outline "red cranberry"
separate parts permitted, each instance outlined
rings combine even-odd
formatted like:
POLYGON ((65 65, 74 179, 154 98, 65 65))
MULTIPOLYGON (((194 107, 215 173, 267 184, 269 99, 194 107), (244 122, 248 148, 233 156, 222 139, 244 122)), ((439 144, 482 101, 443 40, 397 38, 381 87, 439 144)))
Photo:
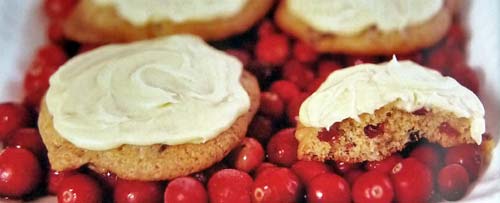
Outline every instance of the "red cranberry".
POLYGON ((248 173, 249 172, 255 169, 263 162, 265 153, 263 148, 261 144, 257 140, 253 138, 245 137, 240 146, 236 149, 232 151, 230 156, 232 161, 233 166, 237 169, 248 173))
POLYGON ((365 173, 365 172, 360 169, 354 169, 348 172, 344 176, 345 178, 351 186, 352 186, 359 176, 360 176, 365 173))
POLYGON ((315 79, 308 84, 306 88, 306 92, 311 94, 315 92, 323 83, 325 79, 326 78, 317 78, 315 79))
POLYGON ((31 128, 22 128, 15 131, 14 132, 7 141, 7 146, 22 148, 28 149, 36 155, 43 155, 47 152, 45 146, 37 129, 31 128))
POLYGON ((228 54, 234 56, 242 63, 243 67, 246 67, 250 62, 251 58, 249 53, 248 52, 248 51, 241 49, 229 49, 225 51, 228 54))
POLYGON ((300 95, 296 97, 291 100, 287 107, 287 115, 289 123, 290 123, 295 126, 297 124, 300 107, 301 106, 303 102, 308 96, 307 94, 300 94, 300 95))
POLYGON ((48 184, 47 189, 50 194, 57 194, 62 181, 63 180, 68 177, 76 174, 78 173, 74 170, 58 171, 50 170, 48 174, 48 181, 47 179, 48 184))
POLYGON ((261 36, 258 40, 256 44, 255 53, 257 60, 264 64, 279 65, 283 64, 288 57, 289 53, 289 46, 288 39, 285 35, 279 34, 270 34, 268 35, 261 36))
POLYGON ((254 177, 258 177, 261 173, 268 169, 272 169, 277 168, 275 169, 279 168, 275 165, 271 163, 267 162, 263 162, 262 164, 258 166, 254 173, 254 177))
POLYGON ((301 160, 292 165, 291 170, 299 177, 302 182, 303 183, 307 186, 312 179, 318 175, 330 172, 330 170, 328 166, 322 162, 301 160))
POLYGON ((466 34, 462 27, 459 23, 453 23, 450 27, 447 34, 446 41, 445 45, 451 49, 457 49, 457 47, 462 47, 466 39, 466 34))
POLYGON ((393 169, 394 166, 402 160, 402 157, 398 154, 393 154, 391 156, 379 161, 372 161, 366 162, 365 167, 365 169, 369 171, 373 170, 382 172, 383 173, 390 173, 393 169))
POLYGON ((406 158, 395 165, 392 170, 391 174, 391 178, 395 193, 396 200, 399 202, 427 202, 430 198, 432 194, 433 188, 433 183, 432 174, 430 170, 423 164, 414 158, 406 158))
POLYGON ((341 161, 337 161, 333 163, 334 169, 337 173, 342 175, 347 174, 349 171, 360 168, 359 167, 359 163, 350 163, 341 161))
POLYGON ((204 203, 208 202, 208 196, 206 191, 202 183, 191 177, 180 177, 171 181, 166 188, 164 195, 164 203, 188 203, 195 202, 204 203))
POLYGON ((274 24, 273 24, 271 20, 264 20, 259 26, 257 32, 259 37, 263 37, 269 35, 275 34, 276 33, 276 29, 274 24))
POLYGON ((317 136, 320 141, 327 142, 334 142, 341 136, 342 132, 342 131, 340 128, 340 123, 333 123, 335 124, 331 125, 329 129, 324 128, 319 131, 317 136))
POLYGON ((309 84, 309 83, 313 81, 315 76, 312 70, 303 64, 297 61, 293 60, 291 60, 284 65, 282 73, 282 77, 286 80, 290 81, 295 84, 301 89, 306 89, 309 84))
POLYGON ((307 190, 307 198, 308 202, 312 203, 321 202, 328 202, 347 203, 351 202, 350 186, 343 178, 335 174, 331 173, 325 173, 320 175, 319 175, 312 179, 307 190))
POLYGON ((278 94, 285 104, 287 104, 294 98, 299 96, 300 95, 300 91, 298 87, 293 83, 289 81, 285 80, 277 80, 271 84, 269 91, 278 94))
POLYGON ((383 203, 391 203, 394 197, 394 193, 391 181, 387 174, 377 171, 368 171, 360 176, 356 181, 353 186, 352 190, 354 202, 358 202, 360 203, 364 202, 383 203))
POLYGON ((28 125, 30 118, 29 112, 22 106, 18 104, 12 103, 0 103, 0 141, 6 140, 9 134, 17 129, 28 125))
POLYGON ((252 188, 252 202, 257 203, 264 203, 287 202, 294 202, 298 200, 301 196, 302 185, 299 179, 290 169, 286 168, 276 168, 274 169, 269 169, 264 171, 258 176, 256 178, 252 188))
POLYGON ((452 147, 447 150, 445 158, 445 164, 447 165, 455 163, 462 165, 468 172, 471 181, 477 179, 482 162, 481 150, 478 145, 472 144, 463 144, 456 146, 452 147))
POLYGON ((316 60, 318 57, 319 56, 315 49, 307 44, 301 41, 298 41, 294 44, 293 51, 294 58, 301 62, 306 63, 310 63, 316 61, 316 60))
POLYGON ((205 176, 209 178, 213 175, 218 172, 222 170, 230 168, 223 162, 219 162, 213 165, 209 168, 204 171, 204 173, 207 175, 205 176))
POLYGON ((451 76, 456 79, 459 83, 466 87, 470 90, 477 94, 479 92, 480 88, 480 81, 476 72, 472 69, 466 65, 460 65, 459 67, 453 68, 451 72, 451 76))
POLYGON ((55 44, 46 44, 38 49, 35 56, 34 60, 32 64, 33 68, 35 66, 42 65, 42 67, 48 66, 48 67, 52 68, 56 68, 56 69, 61 65, 67 60, 67 56, 63 49, 57 45, 55 44))
POLYGON ((446 73, 449 66, 448 57, 445 49, 441 48, 438 48, 440 49, 433 50, 427 58, 426 66, 438 71, 442 73, 446 73))
POLYGON ((376 125, 374 125, 370 124, 364 127, 364 131, 365 135, 369 137, 370 138, 375 138, 384 134, 385 126, 385 124, 384 123, 380 123, 376 125))
POLYGON ((38 185, 41 179, 42 174, 42 170, 38 161, 36 157, 29 151, 25 149, 15 148, 6 148, 1 152, 0 157, 0 195, 4 196, 15 197, 20 197, 29 193, 35 189, 38 185))
POLYGON ((79 1, 75 0, 44 0, 44 8, 45 14, 51 18, 58 19, 63 19, 67 17, 71 12, 73 8, 77 3, 79 1))
POLYGON ((267 150, 268 156, 269 161, 276 164, 284 166, 290 166, 297 161, 297 156, 298 142, 295 137, 294 132, 295 134, 295 128, 288 128, 280 131, 273 136, 270 140, 267 146, 267 150))
POLYGON ((258 115, 253 118, 253 119, 249 126, 248 130, 247 135, 255 138, 261 142, 261 143, 265 143, 269 140, 272 135, 273 129, 273 124, 272 120, 268 118, 263 116, 258 115))
POLYGON ((52 42, 57 43, 59 43, 63 41, 64 39, 64 35, 62 27, 62 23, 59 21, 51 21, 48 27, 47 34, 48 39, 52 42))
POLYGON ((152 202, 150 203, 158 202, 162 202, 163 193, 163 189, 159 182, 143 181, 139 181, 125 180, 119 179, 116 184, 114 191, 114 202, 121 203, 133 203, 152 202))
POLYGON ((102 190, 97 182, 93 179, 87 175, 81 174, 77 174, 75 175, 69 176, 63 179, 59 185, 59 189, 57 194, 58 202, 63 203, 81 203, 98 202, 102 202, 103 196, 102 190))
POLYGON ((47 89, 34 89, 36 90, 26 91, 22 103, 29 108, 35 110, 33 111, 39 112, 40 111, 39 106, 40 108, 40 103, 42 99, 45 94, 47 89))
POLYGON ((427 144, 422 144, 417 146, 412 152, 411 150, 410 157, 411 157, 415 158, 429 167, 432 171, 436 171, 441 167, 442 163, 442 153, 444 152, 441 152, 440 147, 433 144, 425 143, 427 144))
POLYGON ((263 114, 271 117, 277 119, 281 117, 283 113, 285 107, 283 102, 280 98, 278 94, 271 92, 262 92, 260 96, 260 104, 259 111, 263 114))
MULTIPOLYGON (((27 72, 25 76, 23 86, 24 84, 24 89, 27 93, 28 94, 32 94, 33 92, 37 92, 37 91, 45 93, 49 86, 49 78, 56 72, 56 68, 53 67, 48 65, 38 65, 30 68, 27 72)), ((38 103, 40 102, 35 102, 38 103)))
POLYGON ((324 61, 322 61, 319 63, 317 73, 318 73, 318 77, 322 78, 326 78, 333 72, 342 68, 341 65, 340 65, 334 61, 328 60, 324 61))
POLYGON ((447 200, 454 201, 461 199, 465 194, 469 185, 469 177, 466 170, 462 165, 458 164, 450 164, 441 169, 438 176, 438 184, 440 193, 443 198, 447 200))
POLYGON ((215 203, 223 203, 240 202, 244 203, 246 202, 250 203, 251 199, 250 195, 251 193, 253 181, 251 177, 245 172, 233 169, 224 169, 214 174, 210 179, 207 185, 210 202, 215 203))

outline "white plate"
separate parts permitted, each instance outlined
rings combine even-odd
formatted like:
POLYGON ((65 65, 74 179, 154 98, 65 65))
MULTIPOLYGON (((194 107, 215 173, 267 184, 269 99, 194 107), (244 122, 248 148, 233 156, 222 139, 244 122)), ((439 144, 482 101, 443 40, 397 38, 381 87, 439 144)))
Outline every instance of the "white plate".
MULTIPOLYGON (((22 78, 35 49, 45 42, 46 19, 42 12, 40 0, 25 0, 21 1, 11 0, 0 0, 0 102, 9 101, 20 101, 22 94, 22 78)), ((498 122, 500 118, 500 23, 500 1, 492 0, 476 0, 471 2, 469 14, 466 21, 470 26, 471 37, 468 49, 469 53, 468 62, 474 67, 479 68, 481 79, 481 99, 486 107, 487 131, 493 134, 497 142, 500 132, 498 122)), ((493 158, 485 173, 481 176, 473 190, 463 199, 458 202, 500 202, 500 147, 495 147, 493 158)), ((44 198, 38 202, 56 202, 55 198, 44 198)))

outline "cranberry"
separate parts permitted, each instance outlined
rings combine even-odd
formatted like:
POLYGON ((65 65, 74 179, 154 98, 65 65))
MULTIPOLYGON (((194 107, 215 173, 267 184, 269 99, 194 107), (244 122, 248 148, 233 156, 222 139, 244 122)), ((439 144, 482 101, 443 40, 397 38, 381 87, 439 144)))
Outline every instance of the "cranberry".
MULTIPOLYGON (((49 79, 52 75, 52 74, 56 72, 56 68, 48 66, 49 65, 38 65, 30 68, 27 72, 24 79, 24 88, 27 93, 30 94, 38 91, 39 92, 45 93, 49 86, 49 79)), ((35 101, 36 104, 39 104, 39 101, 35 101)), ((37 98, 38 100, 42 98, 37 98)))
POLYGON ((355 182, 352 189, 353 196, 354 202, 388 203, 392 202, 394 197, 394 193, 391 181, 387 174, 377 171, 368 171, 360 176, 355 182))
POLYGON ((261 203, 290 202, 294 202, 298 200, 301 196, 302 185, 299 179, 290 169, 286 168, 275 168, 273 169, 269 169, 264 171, 258 176, 256 178, 252 188, 252 202, 257 203, 261 203))
POLYGON ((472 69, 466 65, 461 65, 461 66, 454 68, 451 72, 451 76, 456 79, 459 83, 463 85, 472 91, 477 94, 479 92, 480 88, 480 81, 476 72, 472 69))
POLYGON ((0 103, 0 141, 6 140, 10 133, 20 128, 28 125, 30 118, 29 112, 22 106, 18 104, 12 103, 0 103))
POLYGON ((301 62, 306 63, 310 63, 316 61, 319 55, 314 48, 305 43, 301 41, 298 41, 294 44, 293 51, 294 58, 301 62))
POLYGON ((306 88, 306 92, 311 94, 315 92, 323 83, 325 79, 326 78, 317 78, 315 79, 308 84, 306 88))
POLYGON ((150 203, 158 202, 162 202, 163 193, 163 189, 159 182, 144 181, 140 181, 124 180, 121 179, 117 181, 114 191, 114 202, 121 203, 133 203, 152 202, 150 203))
POLYGON ((318 175, 330 172, 330 170, 328 166, 322 162, 301 160, 292 165, 291 169, 300 179, 303 183, 307 186, 312 179, 318 175))
POLYGON ((282 77, 286 80, 290 81, 295 84, 301 89, 306 89, 309 84, 309 83, 313 81, 315 76, 312 70, 303 64, 297 61, 293 60, 289 61, 284 65, 282 73, 282 77))
POLYGON ((74 170, 58 171, 50 170, 48 174, 48 181, 47 179, 48 184, 47 189, 50 194, 57 194, 58 191, 62 181, 63 180, 68 177, 76 174, 78 173, 74 170))
POLYGON ((393 169, 394 166, 402 160, 402 157, 398 154, 394 154, 382 160, 378 161, 372 161, 366 162, 365 166, 365 170, 366 169, 370 171, 373 170, 382 172, 383 173, 390 173, 393 169))
POLYGON ((340 65, 334 61, 330 60, 327 60, 319 62, 317 73, 318 73, 318 77, 322 78, 326 78, 333 72, 337 70, 341 69, 341 65, 340 65))
POLYGON ((264 20, 259 26, 257 32, 259 37, 263 37, 269 35, 275 34, 276 33, 276 29, 274 24, 273 24, 271 20, 264 20))
POLYGON ((75 175, 69 176, 65 178, 61 181, 57 195, 58 202, 63 203, 81 203, 98 202, 102 202, 103 195, 102 190, 99 186, 98 182, 93 179, 87 175, 81 174, 77 174, 75 175))
POLYGON ((365 172, 360 169, 354 169, 348 172, 344 176, 345 178, 351 186, 352 186, 359 176, 360 176, 365 173, 365 172))
POLYGON ((206 191, 204 187, 200 182, 193 178, 189 177, 179 177, 170 182, 166 188, 164 195, 164 203, 188 203, 195 202, 204 203, 208 202, 208 196, 206 191))
POLYGON ((255 53, 257 60, 264 64, 279 65, 283 64, 288 57, 289 53, 289 44, 288 39, 285 35, 281 34, 270 34, 268 35, 264 35, 259 38, 256 44, 255 53))
POLYGON ((43 67, 47 66, 51 68, 57 68, 61 65, 67 60, 67 56, 63 49, 57 45, 49 43, 39 48, 36 53, 32 66, 34 67, 40 65, 43 67))
POLYGON ((466 34, 462 27, 459 23, 453 23, 450 27, 447 34, 446 41, 445 45, 451 49, 457 49, 457 47, 462 47, 466 38, 466 34))
POLYGON ((270 140, 267 146, 267 150, 268 156, 269 161, 276 164, 284 166, 290 166, 297 161, 297 156, 298 142, 295 137, 294 132, 295 134, 295 128, 288 128, 280 131, 275 134, 270 140))
POLYGON ((62 27, 62 23, 59 21, 51 21, 49 25, 47 31, 47 36, 50 41, 56 43, 61 43, 64 39, 64 35, 62 27))
POLYGON ((224 169, 214 174, 210 179, 207 185, 210 202, 216 203, 233 202, 246 202, 251 203, 251 197, 250 197, 253 181, 251 177, 245 172, 233 169, 224 169))
POLYGON ((35 110, 33 111, 39 112, 40 110, 40 103, 42 99, 45 94, 47 89, 33 89, 35 90, 27 91, 26 90, 25 95, 22 103, 29 108, 35 110))
POLYGON ((44 0, 44 8, 45 14, 51 18, 58 19, 63 19, 67 17, 71 12, 73 8, 77 3, 79 1, 75 0, 44 0))
POLYGON ((261 164, 264 159, 264 154, 265 154, 264 150, 262 146, 256 139, 247 137, 243 139, 243 140, 240 146, 236 149, 232 151, 230 155, 234 168, 248 173, 249 172, 255 169, 261 164))
POLYGON ((364 127, 364 131, 365 135, 369 137, 370 138, 375 138, 384 134, 385 123, 380 123, 376 125, 374 125, 370 124, 364 127))
POLYGON ((390 175, 395 192, 395 196, 397 201, 402 202, 427 202, 430 198, 432 194, 433 188, 433 183, 432 174, 430 170, 423 164, 414 158, 406 158, 401 161, 394 166, 390 175))
POLYGON ((335 174, 331 173, 325 173, 320 175, 319 175, 312 179, 307 190, 307 194, 308 202, 312 203, 321 202, 330 202, 343 203, 343 202, 347 203, 351 202, 350 186, 343 178, 335 174))
POLYGON ((435 50, 433 50, 427 58, 427 60, 426 65, 429 67, 442 73, 446 73, 449 66, 448 57, 445 49, 441 48, 435 50))
POLYGON ((262 164, 258 166, 254 173, 254 177, 258 177, 261 173, 268 169, 273 169, 278 168, 277 166, 271 163, 267 162, 263 162, 262 164))
POLYGON ((342 132, 342 131, 340 128, 340 123, 335 123, 331 125, 329 129, 324 128, 319 131, 317 136, 320 141, 327 142, 334 142, 341 136, 342 132))
POLYGON ((454 201, 461 199, 465 194, 469 185, 469 177, 466 170, 462 165, 458 164, 450 164, 441 169, 438 176, 438 184, 441 195, 443 197, 447 200, 454 201))
POLYGON ((360 164, 358 163, 350 163, 341 161, 337 161, 333 163, 334 169, 337 173, 342 175, 346 174, 350 171, 356 169, 358 169, 360 164))
POLYGON ((22 148, 28 149, 36 155, 43 155, 47 152, 45 146, 37 129, 31 128, 22 128, 15 131, 14 132, 7 141, 7 146, 22 148))
POLYGON ((452 147, 447 150, 445 158, 445 164, 447 165, 455 163, 462 165, 468 172, 471 181, 477 179, 482 162, 481 150, 478 145, 472 144, 463 144, 456 146, 452 147))
POLYGON ((25 149, 15 148, 10 148, 8 147, 1 152, 0 157, 0 195, 12 197, 20 197, 29 193, 35 189, 38 185, 40 181, 42 174, 42 170, 40 165, 36 157, 29 151, 25 149))
POLYGON ((248 51, 241 49, 229 49, 225 51, 226 53, 235 57, 242 63, 243 67, 246 67, 250 62, 251 58, 249 53, 248 52, 248 51))
POLYGON ((271 92, 262 92, 260 96, 260 104, 259 111, 263 114, 271 117, 277 119, 281 117, 283 113, 284 109, 284 104, 282 100, 280 98, 278 94, 271 92))
POLYGON ((307 94, 300 94, 300 95, 296 97, 291 100, 287 107, 287 115, 289 123, 293 124, 291 125, 296 125, 297 123, 300 107, 301 106, 303 102, 308 96, 307 94))
POLYGON ((252 137, 256 138, 258 140, 262 143, 266 143, 270 138, 272 136, 273 128, 273 124, 272 120, 266 117, 260 115, 256 115, 253 119, 249 126, 247 134, 252 137))
POLYGON ((440 147, 433 144, 427 143, 419 145, 412 151, 411 150, 410 157, 411 157, 415 158, 429 167, 433 172, 438 170, 441 167, 442 163, 442 153, 440 147))
POLYGON ((277 80, 271 84, 269 91, 275 93, 282 99, 285 104, 287 104, 294 98, 299 96, 300 95, 300 91, 296 84, 286 80, 277 80))
POLYGON ((209 168, 204 171, 204 172, 206 175, 206 177, 210 178, 211 176, 220 171, 225 169, 230 168, 223 162, 217 162, 217 163, 213 165, 209 168))

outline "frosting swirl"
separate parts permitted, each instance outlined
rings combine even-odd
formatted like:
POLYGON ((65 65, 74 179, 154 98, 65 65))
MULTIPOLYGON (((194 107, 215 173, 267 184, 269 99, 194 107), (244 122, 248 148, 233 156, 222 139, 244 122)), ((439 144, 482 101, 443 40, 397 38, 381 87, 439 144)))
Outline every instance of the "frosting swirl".
POLYGON ((363 64, 337 71, 331 74, 315 93, 305 100, 300 108, 299 119, 301 123, 307 126, 321 128, 329 128, 333 123, 342 121, 347 118, 352 118, 359 121, 358 115, 365 113, 373 114, 378 109, 385 105, 396 101, 396 107, 411 112, 424 107, 433 108, 435 107, 453 112, 458 117, 464 117, 471 120, 471 137, 480 145, 482 136, 485 131, 484 108, 478 97, 471 91, 461 85, 451 77, 444 77, 438 72, 421 66, 410 61, 404 61, 398 62, 395 58, 388 63, 380 64, 363 64))
POLYGON ((389 31, 402 30, 407 26, 421 23, 433 17, 443 6, 443 0, 343 0, 288 0, 287 3, 288 8, 293 14, 301 19, 317 30, 325 32, 329 32, 341 35, 355 35, 367 29, 372 26, 374 26, 383 31, 389 31))
POLYGON ((149 41, 136 42, 128 45, 109 45, 75 57, 62 66, 50 79, 50 87, 46 96, 47 107, 53 118, 55 128, 60 135, 79 147, 94 150, 104 150, 114 148, 124 144, 140 145, 161 144, 173 145, 187 143, 203 143, 227 129, 239 116, 248 111, 250 104, 249 97, 239 81, 242 71, 242 64, 235 58, 213 48, 197 37, 189 35, 177 35, 149 41))
POLYGON ((165 0, 95 0, 93 1, 100 5, 112 5, 116 9, 118 14, 125 19, 136 26, 140 26, 150 22, 159 22, 165 20, 169 20, 178 23, 189 21, 203 20, 201 21, 211 20, 220 17, 229 17, 235 15, 244 7, 248 0, 165 0))

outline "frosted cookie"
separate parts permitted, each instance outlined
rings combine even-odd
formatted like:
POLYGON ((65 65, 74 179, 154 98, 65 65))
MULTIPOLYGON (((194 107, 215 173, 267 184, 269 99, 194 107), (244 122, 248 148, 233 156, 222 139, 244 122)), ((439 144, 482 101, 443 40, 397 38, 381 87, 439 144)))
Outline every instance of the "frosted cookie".
POLYGON ((300 108, 299 119, 296 136, 299 142, 298 153, 299 159, 322 160, 334 160, 348 162, 356 162, 381 160, 395 152, 402 150, 407 143, 424 138, 431 142, 447 147, 458 145, 464 143, 481 143, 482 135, 485 131, 484 108, 477 96, 450 77, 444 77, 437 72, 418 65, 410 61, 398 61, 394 60, 383 64, 363 64, 333 72, 319 88, 316 92, 304 101, 300 108))
POLYGON ((150 0, 146 1, 130 0, 81 0, 65 23, 63 28, 66 36, 71 39, 85 43, 95 43, 126 42, 182 33, 188 33, 197 35, 207 40, 220 40, 243 32, 249 29, 252 25, 266 14, 273 4, 273 0, 220 0, 216 1, 208 0, 150 0))
POLYGON ((94 170, 111 172, 124 179, 145 180, 164 180, 186 175, 202 170, 223 159, 233 148, 237 146, 245 135, 249 124, 259 105, 259 87, 257 81, 250 73, 243 71, 242 65, 237 59, 211 47, 197 37, 190 35, 176 35, 168 37, 122 45, 109 45, 77 56, 66 63, 50 78, 50 86, 43 103, 39 118, 39 129, 48 151, 48 156, 52 169, 57 170, 73 169, 87 164, 94 170))
POLYGON ((383 54, 387 55, 408 53, 431 46, 444 37, 451 23, 452 12, 448 7, 454 4, 446 4, 447 0, 387 0, 375 1, 353 0, 287 0, 280 3, 275 14, 275 20, 280 28, 314 47, 321 52, 327 52, 364 55, 376 55, 383 54))

